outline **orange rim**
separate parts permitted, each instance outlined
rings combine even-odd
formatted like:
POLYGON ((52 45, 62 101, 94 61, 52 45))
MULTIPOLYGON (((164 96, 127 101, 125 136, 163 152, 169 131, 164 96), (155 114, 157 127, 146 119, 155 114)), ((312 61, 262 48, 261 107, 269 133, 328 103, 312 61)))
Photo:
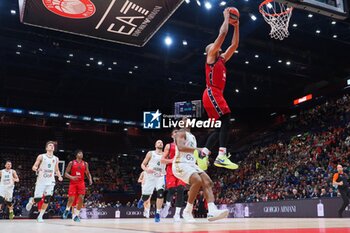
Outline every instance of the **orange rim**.
POLYGON ((268 4, 272 2, 274 0, 267 0, 263 1, 259 6, 259 9, 260 13, 266 16, 270 16, 274 17, 282 15, 289 14, 293 9, 293 7, 289 7, 286 11, 279 13, 271 14, 264 11, 263 6, 268 4))

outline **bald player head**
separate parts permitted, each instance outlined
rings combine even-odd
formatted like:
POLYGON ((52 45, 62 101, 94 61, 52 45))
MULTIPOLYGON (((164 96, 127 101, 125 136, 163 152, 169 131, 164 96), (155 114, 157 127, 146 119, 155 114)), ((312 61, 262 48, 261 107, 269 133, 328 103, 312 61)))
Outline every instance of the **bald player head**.
POLYGON ((159 150, 162 150, 163 148, 163 141, 161 140, 157 140, 155 144, 155 148, 159 150))

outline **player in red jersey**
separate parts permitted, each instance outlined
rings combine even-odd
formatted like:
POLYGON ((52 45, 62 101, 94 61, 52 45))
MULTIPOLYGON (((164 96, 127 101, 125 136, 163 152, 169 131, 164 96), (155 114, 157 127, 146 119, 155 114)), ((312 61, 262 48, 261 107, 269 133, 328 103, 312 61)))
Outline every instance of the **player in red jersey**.
POLYGON ((166 145, 164 150, 162 160, 161 158, 161 163, 167 164, 166 171, 166 187, 168 191, 166 198, 166 202, 165 206, 162 211, 161 216, 164 218, 166 218, 168 214, 169 210, 171 206, 171 201, 174 194, 177 193, 176 198, 176 210, 174 216, 174 221, 176 222, 180 221, 180 214, 181 208, 184 202, 184 192, 186 185, 186 183, 175 177, 172 171, 172 167, 173 159, 175 155, 175 147, 176 149, 175 140, 175 136, 177 132, 176 128, 172 132, 171 137, 173 138, 174 142, 166 145))
MULTIPOLYGON (((202 160, 207 160, 207 157, 218 140, 219 140, 219 153, 214 163, 215 166, 222 167, 229 169, 237 169, 238 165, 231 162, 228 158, 226 148, 228 140, 230 125, 231 111, 223 95, 226 82, 226 69, 225 64, 232 56, 238 47, 239 41, 239 22, 238 20, 233 23, 234 29, 234 33, 231 44, 223 54, 221 48, 221 47, 228 32, 229 22, 230 16, 228 7, 223 11, 224 17, 224 21, 222 25, 218 36, 214 43, 209 44, 206 48, 206 55, 207 53, 205 68, 206 66, 206 88, 203 94, 202 101, 203 99, 203 105, 207 113, 209 118, 213 118, 216 120, 222 120, 221 128, 213 132, 209 137, 204 148, 201 152, 201 156, 202 160)), ((207 161, 203 162, 206 166, 207 161)), ((201 164, 199 160, 198 164, 201 164)))
POLYGON ((86 190, 84 181, 85 175, 88 177, 90 186, 92 183, 92 179, 87 162, 83 161, 83 150, 76 150, 75 152, 76 160, 71 161, 68 165, 64 176, 71 180, 70 181, 69 189, 68 193, 69 197, 66 209, 63 215, 63 218, 66 219, 68 215, 73 203, 76 196, 78 195, 78 199, 77 204, 76 211, 74 211, 72 215, 72 219, 76 222, 80 222, 79 213, 83 205, 83 201, 86 190))

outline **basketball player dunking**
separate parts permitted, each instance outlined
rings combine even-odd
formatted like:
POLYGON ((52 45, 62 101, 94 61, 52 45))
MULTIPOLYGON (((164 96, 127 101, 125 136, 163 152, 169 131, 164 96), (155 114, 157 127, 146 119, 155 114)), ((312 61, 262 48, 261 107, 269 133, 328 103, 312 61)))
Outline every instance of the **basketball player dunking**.
POLYGON ((162 211, 161 216, 162 218, 166 218, 168 214, 169 210, 171 206, 171 201, 174 194, 176 193, 176 210, 174 216, 174 221, 176 222, 180 221, 180 212, 184 202, 184 193, 186 185, 186 183, 175 177, 172 171, 173 160, 175 155, 175 136, 177 131, 176 129, 172 131, 171 137, 173 138, 174 142, 172 143, 167 144, 164 149, 163 156, 161 162, 165 164, 167 164, 166 171, 166 187, 168 191, 166 198, 166 202, 165 206, 162 211))
POLYGON ((163 195, 165 186, 165 167, 160 161, 162 157, 163 153, 163 143, 161 140, 157 140, 155 144, 155 151, 149 151, 146 156, 141 165, 141 168, 146 172, 144 176, 145 182, 142 188, 142 196, 138 203, 138 208, 142 207, 144 202, 148 200, 153 193, 155 188, 157 192, 156 211, 155 218, 155 222, 160 222, 160 213, 163 203, 164 199, 163 195))
MULTIPOLYGON (((231 44, 223 54, 221 48, 228 31, 229 21, 230 19, 229 8, 226 8, 223 13, 224 15, 224 21, 222 25, 218 36, 214 43, 209 44, 206 48, 206 52, 207 54, 205 68, 206 66, 206 85, 207 87, 203 93, 203 105, 207 113, 208 117, 217 120, 221 120, 222 123, 221 128, 213 132, 209 137, 204 148, 202 150, 200 158, 207 160, 207 157, 218 140, 219 140, 219 152, 214 164, 215 166, 222 167, 229 169, 237 169, 238 165, 231 162, 228 158, 226 148, 228 140, 230 125, 231 111, 223 95, 226 82, 226 69, 225 64, 232 56, 238 47, 239 41, 239 22, 238 20, 233 23, 234 27, 234 35, 231 44)), ((207 164, 206 160, 203 164, 207 164)))
POLYGON ((15 170, 12 169, 12 162, 10 161, 6 161, 5 165, 5 169, 1 170, 0 173, 0 179, 1 177, 0 184, 0 211, 2 207, 2 203, 6 204, 9 210, 9 219, 13 219, 14 218, 13 205, 12 200, 13 202, 13 196, 14 184, 15 182, 19 182, 19 179, 15 170))
POLYGON ((37 219, 38 222, 43 222, 43 216, 47 208, 54 191, 55 183, 55 174, 57 174, 59 182, 63 180, 63 179, 59 170, 58 164, 59 160, 53 153, 55 149, 55 143, 52 141, 48 141, 46 144, 46 154, 41 154, 37 157, 36 161, 33 166, 32 170, 38 173, 35 189, 34 198, 30 198, 26 207, 27 211, 30 211, 34 203, 38 203, 42 198, 43 194, 45 196, 44 203, 41 208, 40 213, 37 219))
POLYGON ((65 212, 63 214, 63 218, 66 219, 75 200, 78 195, 78 199, 76 203, 76 209, 77 210, 73 211, 72 218, 74 222, 80 222, 80 216, 79 218, 80 211, 83 205, 84 198, 86 191, 85 183, 84 180, 86 175, 89 181, 89 185, 92 185, 92 178, 89 169, 88 163, 83 160, 83 150, 76 150, 75 152, 76 160, 70 161, 65 172, 65 177, 69 179, 70 181, 69 189, 68 193, 69 197, 65 212))
POLYGON ((183 217, 185 221, 190 222, 196 222, 192 214, 194 202, 199 191, 202 188, 206 199, 208 203, 208 213, 207 217, 209 221, 213 221, 225 218, 228 216, 229 210, 218 210, 214 203, 214 195, 212 189, 213 183, 209 176, 202 170, 196 165, 196 160, 194 156, 194 152, 197 148, 197 144, 195 136, 191 134, 189 128, 185 129, 181 129, 177 132, 175 137, 176 149, 176 153, 175 155, 172 170, 173 168, 173 174, 179 179, 190 185, 190 189, 188 193, 188 199, 187 204, 183 212, 183 217))

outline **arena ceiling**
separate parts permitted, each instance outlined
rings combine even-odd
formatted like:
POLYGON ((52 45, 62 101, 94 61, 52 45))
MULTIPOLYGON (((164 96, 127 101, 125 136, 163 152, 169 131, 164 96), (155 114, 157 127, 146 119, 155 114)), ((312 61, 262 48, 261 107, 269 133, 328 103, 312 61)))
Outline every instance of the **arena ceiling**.
MULTIPOLYGON (((204 47, 216 38, 223 19, 221 1, 212 1, 212 7, 209 11, 204 5, 198 6, 197 1, 191 0, 188 4, 184 3, 143 48, 134 47, 37 28, 21 24, 19 20, 17 1, 0 1, 0 106, 27 108, 45 111, 56 111, 78 114, 86 114, 136 120, 142 120, 142 111, 159 109, 170 114, 175 101, 200 99, 205 86, 204 77, 204 47), (168 46, 163 42, 168 35, 172 40, 172 44, 168 46)), ((346 79, 350 72, 350 21, 334 21, 329 18, 315 14, 311 18, 308 12, 295 10, 290 23, 290 37, 281 42, 269 38, 269 27, 258 12, 258 1, 227 1, 227 6, 235 6, 241 11, 240 30, 240 43, 238 51, 227 64, 228 74, 225 96, 239 118, 239 112, 252 113, 259 111, 269 113, 292 106, 293 99, 312 93, 317 96, 341 90, 346 84, 346 79)), ((231 28, 223 48, 227 47, 232 35, 231 28)))

